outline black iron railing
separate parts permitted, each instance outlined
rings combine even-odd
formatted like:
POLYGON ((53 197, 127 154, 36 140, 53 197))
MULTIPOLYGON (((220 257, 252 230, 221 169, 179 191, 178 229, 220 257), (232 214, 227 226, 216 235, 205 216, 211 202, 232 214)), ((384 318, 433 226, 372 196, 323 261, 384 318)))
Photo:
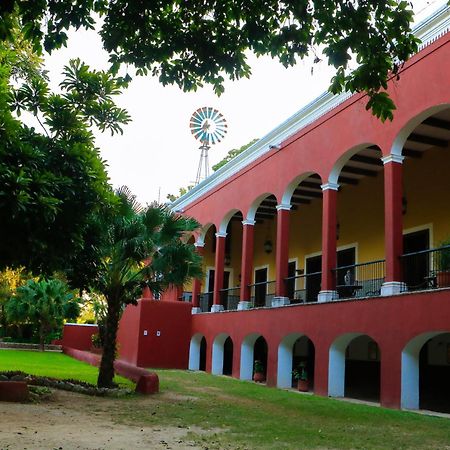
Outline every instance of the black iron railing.
POLYGON ((450 245, 442 247, 416 252, 405 254, 401 256, 401 260, 403 272, 403 291, 413 291, 433 289, 446 287, 450 287, 450 245))
POLYGON ((221 289, 220 292, 220 297, 221 303, 225 310, 237 310, 238 305, 240 298, 240 287, 231 287, 233 288, 221 289))
POLYGON ((320 291, 321 281, 321 276, 322 272, 315 272, 307 274, 285 278, 286 294, 289 297, 291 304, 317 302, 318 295, 320 291))
POLYGON ((211 291, 212 292, 208 292, 200 294, 199 299, 199 306, 202 312, 209 312, 213 303, 213 292, 211 291))
POLYGON ((256 308, 259 307, 270 307, 272 304, 272 300, 275 295, 275 281, 267 281, 251 284, 249 285, 251 292, 251 299, 250 297, 251 306, 256 308))
POLYGON ((332 270, 335 276, 336 288, 339 298, 354 298, 378 296, 381 294, 381 287, 385 278, 385 260, 376 260, 376 261, 339 267, 332 270))

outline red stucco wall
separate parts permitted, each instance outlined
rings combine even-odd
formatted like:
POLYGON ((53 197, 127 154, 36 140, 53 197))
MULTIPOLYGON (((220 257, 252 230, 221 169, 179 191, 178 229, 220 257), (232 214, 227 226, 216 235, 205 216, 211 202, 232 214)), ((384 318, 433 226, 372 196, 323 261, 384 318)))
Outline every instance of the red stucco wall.
POLYGON ((63 335, 61 345, 72 348, 82 350, 90 350, 92 343, 91 336, 98 333, 98 329, 97 325, 71 324, 65 324, 63 330, 63 335))
POLYGON ((191 327, 191 304, 183 302, 168 302, 145 300, 140 300, 137 306, 130 305, 125 310, 120 323, 118 337, 120 359, 142 367, 187 369, 188 361, 191 327), (148 335, 143 335, 146 330, 148 335))

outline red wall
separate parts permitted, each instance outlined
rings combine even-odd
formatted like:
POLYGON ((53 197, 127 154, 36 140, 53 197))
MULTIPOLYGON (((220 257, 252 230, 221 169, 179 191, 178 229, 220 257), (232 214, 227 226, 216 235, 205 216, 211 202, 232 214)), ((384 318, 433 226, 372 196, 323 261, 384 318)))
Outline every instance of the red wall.
POLYGON ((81 324, 65 324, 63 329, 62 346, 82 350, 90 350, 92 343, 91 339, 92 335, 99 333, 97 325, 81 324))
POLYGON ((167 302, 147 300, 139 300, 137 306, 129 305, 124 312, 119 325, 118 339, 120 359, 141 367, 186 369, 188 366, 189 348, 191 332, 191 304, 183 302, 167 302), (146 330, 148 335, 143 335, 146 330))
POLYGON ((202 314, 194 315, 192 321, 192 336, 199 332, 207 339, 207 370, 211 371, 212 344, 216 336, 222 333, 228 334, 233 342, 233 376, 238 378, 240 373, 240 348, 245 337, 253 333, 261 335, 267 340, 268 349, 267 383, 272 386, 276 386, 278 347, 283 338, 292 333, 301 333, 309 337, 315 346, 315 394, 328 395, 328 357, 331 344, 340 336, 347 333, 359 333, 368 335, 378 343, 381 356, 381 403, 385 406, 400 407, 400 373, 401 351, 412 338, 422 333, 431 331, 450 332, 450 289, 431 293, 411 294, 371 299, 339 301, 317 304, 294 305, 285 307, 211 314, 202 314))

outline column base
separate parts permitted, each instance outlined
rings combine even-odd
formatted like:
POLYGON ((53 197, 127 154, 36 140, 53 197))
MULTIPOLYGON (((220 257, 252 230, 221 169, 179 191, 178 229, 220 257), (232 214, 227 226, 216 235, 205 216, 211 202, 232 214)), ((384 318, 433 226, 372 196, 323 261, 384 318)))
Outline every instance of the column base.
POLYGON ((285 306, 290 304, 290 301, 288 297, 274 297, 272 300, 271 305, 272 307, 276 307, 285 306))
POLYGON ((251 307, 251 302, 249 301, 241 301, 238 303, 237 310, 249 310, 251 307))
POLYGON ((338 294, 337 291, 331 290, 328 290, 324 291, 320 291, 318 295, 318 301, 319 303, 324 302, 328 302, 339 299, 338 298, 338 294))
POLYGON ((211 312, 219 312, 224 311, 224 306, 222 305, 213 304, 211 307, 211 312))
POLYGON ((197 314, 202 312, 200 307, 192 307, 191 313, 193 314, 197 314))
POLYGON ((405 283, 403 282, 392 281, 390 282, 385 282, 381 287, 381 296, 388 296, 397 295, 408 290, 405 283))

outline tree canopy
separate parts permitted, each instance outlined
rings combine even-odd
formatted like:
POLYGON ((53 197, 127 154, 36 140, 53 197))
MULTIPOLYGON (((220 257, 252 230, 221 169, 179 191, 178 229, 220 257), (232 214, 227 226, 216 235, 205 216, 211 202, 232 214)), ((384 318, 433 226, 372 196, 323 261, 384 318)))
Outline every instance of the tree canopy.
POLYGON ((31 271, 48 273, 65 268, 71 257, 83 249, 89 225, 93 216, 109 206, 114 200, 104 165, 95 146, 92 127, 116 133, 123 131, 121 127, 130 120, 127 112, 115 106, 112 98, 120 93, 119 83, 110 73, 92 70, 79 60, 70 61, 64 70, 64 78, 61 84, 61 93, 52 93, 41 61, 31 49, 29 43, 16 31, 14 40, 0 43, 0 224, 2 235, 8 238, 0 240, 0 268, 10 265, 24 265, 31 271), (31 114, 40 126, 37 130, 20 121, 20 115, 25 111, 31 114), (11 113, 16 112, 18 119, 11 113))
POLYGON ((251 75, 251 69, 247 61, 247 51, 276 58, 285 66, 292 66, 316 49, 323 50, 328 62, 337 69, 330 88, 335 94, 345 90, 353 92, 366 91, 369 96, 368 107, 381 119, 391 118, 395 106, 384 91, 390 73, 397 74, 400 65, 417 49, 418 40, 411 33, 413 13, 409 2, 402 0, 319 0, 210 0, 201 2, 172 0, 147 2, 123 0, 42 0, 38 1, 8 0, 0 3, 0 39, 9 39, 17 17, 27 39, 31 41, 35 49, 51 51, 67 44, 69 27, 93 29, 98 22, 104 47, 110 56, 111 68, 116 74, 123 65, 127 66, 123 81, 130 80, 129 65, 134 66, 137 74, 154 74, 163 85, 175 83, 186 91, 194 90, 205 83, 212 84, 216 93, 223 93, 225 76, 233 80, 251 75), (354 55, 358 68, 350 71, 349 62, 354 55))

